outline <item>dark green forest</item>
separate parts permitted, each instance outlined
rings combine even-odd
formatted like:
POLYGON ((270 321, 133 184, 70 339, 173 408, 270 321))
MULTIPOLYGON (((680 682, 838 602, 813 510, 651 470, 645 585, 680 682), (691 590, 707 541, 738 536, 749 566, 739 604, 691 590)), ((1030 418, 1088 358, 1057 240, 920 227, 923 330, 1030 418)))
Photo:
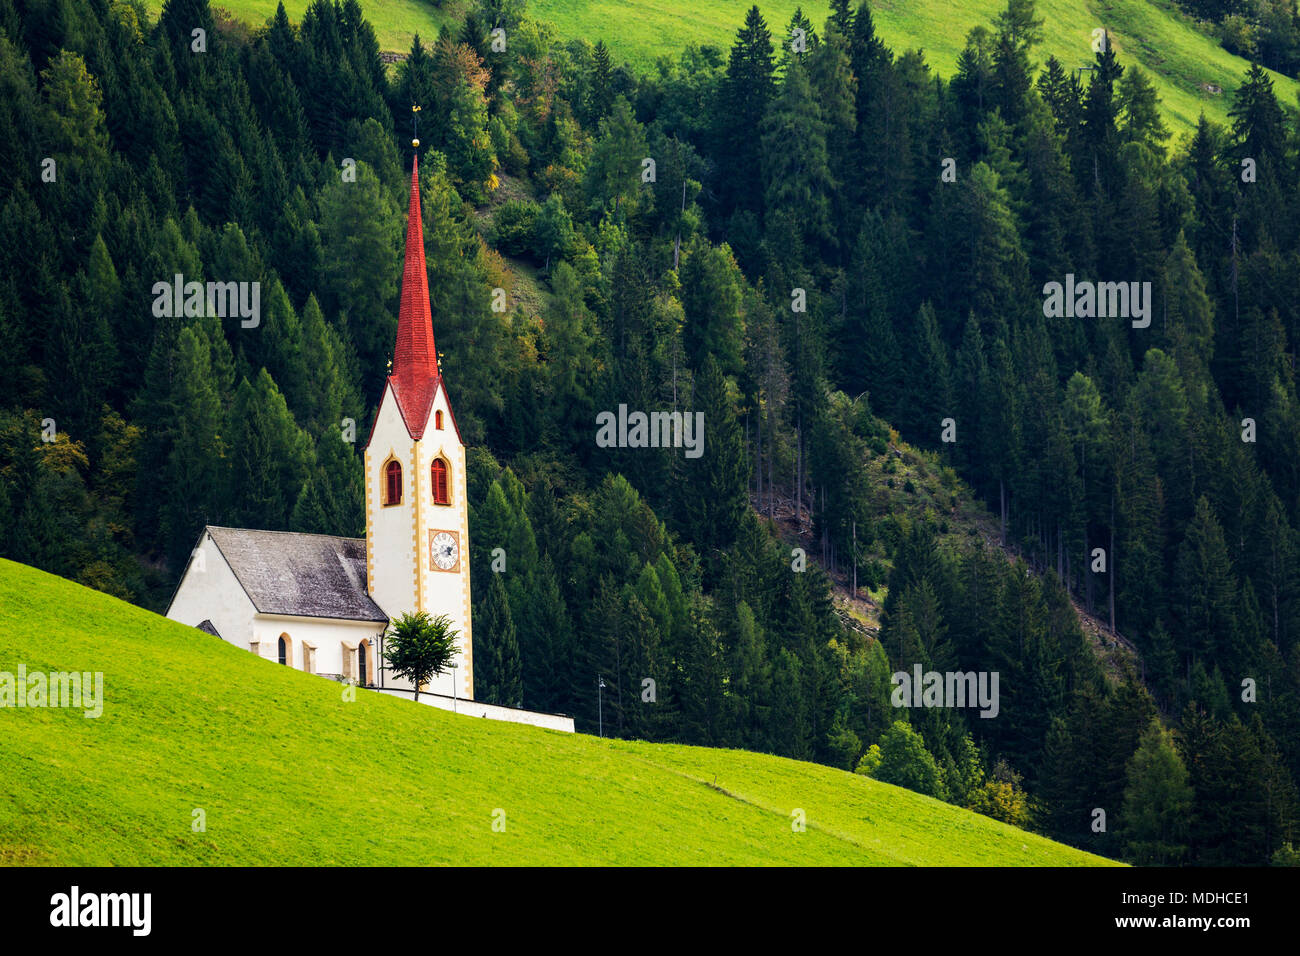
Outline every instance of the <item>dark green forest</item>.
POLYGON ((395 335, 414 104, 418 104, 423 222, 435 335, 468 454, 477 696, 489 701, 574 714, 580 730, 596 730, 599 675, 606 734, 754 749, 866 772, 1110 856, 1151 865, 1293 864, 1300 757, 1300 422, 1294 371, 1300 324, 1300 123, 1253 66, 1223 128, 1204 119, 1186 142, 1170 143, 1150 81, 1106 49, 1086 75, 1034 57, 1040 29, 1031 0, 1013 0, 994 23, 974 26, 955 76, 936 77, 918 51, 891 52, 876 38, 869 5, 837 0, 827 23, 768 24, 753 7, 727 50, 691 47, 644 75, 615 63, 602 42, 561 41, 516 0, 486 0, 455 33, 416 39, 403 62, 387 66, 357 0, 315 0, 300 22, 219 23, 206 0, 168 0, 157 23, 132 0, 0 0, 0 392, 0 554, 160 611, 204 524, 363 535, 361 454, 395 335), (891 442, 891 428, 956 471, 1000 521, 1002 546, 956 548, 942 523, 873 512, 863 459, 891 442), (619 407, 704 412, 705 450, 597 447, 596 414, 619 407), (891 672, 998 671, 1000 713, 891 707, 891 672), (1067 279, 1152 284, 1151 319, 1045 317, 1044 285, 1067 279), (152 288, 180 273, 188 280, 261 282, 260 324, 209 314, 156 316, 152 288), (845 625, 835 607, 839 575, 871 552, 890 556, 875 570, 887 589, 878 639, 845 625), (1108 667, 1085 638, 1073 600, 1137 649, 1131 666, 1108 667), (811 527, 806 569, 768 516, 778 497, 811 527), (785 38, 796 25, 810 37, 800 53, 785 38))

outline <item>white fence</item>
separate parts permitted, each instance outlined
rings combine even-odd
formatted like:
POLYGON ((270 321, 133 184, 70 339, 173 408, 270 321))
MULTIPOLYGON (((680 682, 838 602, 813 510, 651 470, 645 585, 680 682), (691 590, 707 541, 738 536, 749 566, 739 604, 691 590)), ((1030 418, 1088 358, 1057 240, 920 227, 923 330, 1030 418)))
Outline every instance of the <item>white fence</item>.
MULTIPOLYGON (((536 712, 489 704, 477 701, 421 692, 417 702, 468 716, 536 726, 570 733, 574 732, 574 720, 571 716, 536 712)), ((408 690, 389 688, 371 687, 366 689, 411 700, 414 694, 408 690)))

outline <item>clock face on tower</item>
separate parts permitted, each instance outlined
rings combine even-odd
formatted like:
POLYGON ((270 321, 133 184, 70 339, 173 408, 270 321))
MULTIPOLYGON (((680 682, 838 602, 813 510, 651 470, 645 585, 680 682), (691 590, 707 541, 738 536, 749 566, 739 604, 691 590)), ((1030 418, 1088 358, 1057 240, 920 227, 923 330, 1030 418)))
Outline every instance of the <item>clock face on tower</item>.
POLYGON ((457 532, 444 530, 430 530, 430 542, 431 562, 435 569, 450 572, 458 571, 460 555, 459 548, 459 537, 457 532))

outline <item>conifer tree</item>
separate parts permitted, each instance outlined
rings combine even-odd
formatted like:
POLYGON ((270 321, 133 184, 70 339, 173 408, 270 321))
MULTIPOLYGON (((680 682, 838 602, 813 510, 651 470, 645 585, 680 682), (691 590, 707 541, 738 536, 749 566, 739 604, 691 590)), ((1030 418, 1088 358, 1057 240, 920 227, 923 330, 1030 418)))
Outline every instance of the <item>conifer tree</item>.
POLYGON ((754 136, 775 93, 773 49, 770 33, 757 5, 751 7, 731 49, 725 76, 719 89, 717 135, 719 205, 725 209, 738 208, 758 214, 762 212, 761 197, 746 185, 761 168, 759 145, 754 136))
POLYGON ((1169 866, 1181 863, 1187 852, 1186 836, 1193 795, 1186 768, 1175 747, 1171 733, 1162 726, 1158 719, 1153 719, 1141 739, 1138 749, 1128 763, 1127 782, 1119 828, 1125 841, 1128 858, 1139 865, 1169 866))
POLYGON ((1218 648, 1226 646, 1233 627, 1233 599, 1237 589, 1237 582, 1230 563, 1221 527, 1207 498, 1203 494, 1197 502, 1196 510, 1179 551, 1175 574, 1178 599, 1177 610, 1184 637, 1180 650, 1188 665, 1194 658, 1209 663, 1218 648))
POLYGON ((1159 114, 1159 99, 1154 85, 1142 70, 1134 66, 1127 70, 1119 80, 1116 99, 1119 111, 1119 133, 1122 141, 1141 143, 1163 158, 1165 152, 1164 141, 1170 135, 1159 114))
POLYGON ((476 667, 475 682, 476 697, 490 703, 513 707, 522 706, 523 690, 520 651, 508 597, 499 575, 493 574, 485 597, 476 609, 474 634, 478 644, 474 657, 476 667))
POLYGON ((297 427, 282 395, 266 370, 262 368, 253 381, 241 380, 229 412, 229 423, 225 431, 230 437, 230 498, 231 516, 238 525, 269 530, 286 530, 299 492, 307 478, 312 461, 310 440, 297 427))
POLYGON ((591 127, 597 127, 599 123, 609 112, 613 105, 615 94, 613 87, 613 67, 611 55, 603 40, 598 40, 592 52, 592 69, 589 87, 586 123, 591 127))
POLYGON ((744 277, 728 245, 713 246, 700 237, 687 248, 681 268, 683 321, 682 339, 687 361, 695 368, 702 368, 707 356, 717 363, 724 375, 739 372, 742 364, 744 282, 744 277))
POLYGON ((831 248, 834 239, 830 198, 836 187, 831 175, 827 142, 828 126, 823 114, 823 104, 815 94, 804 62, 796 60, 789 64, 777 95, 772 101, 762 123, 762 173, 765 186, 764 205, 770 217, 784 213, 799 221, 804 241, 815 248, 831 248))
POLYGON ((323 305, 327 312, 339 312, 355 348, 361 368, 368 370, 368 382, 376 381, 385 366, 396 332, 397 317, 393 305, 397 298, 400 260, 397 250, 402 217, 369 165, 357 162, 355 182, 345 182, 339 177, 332 178, 321 195, 321 225, 328 296, 323 305))
POLYGON ((1008 0, 1008 5, 994 20, 997 30, 994 51, 994 73, 998 87, 998 105, 1004 119, 1013 124, 1017 123, 1025 116, 1035 66, 1030 59, 1030 50, 1042 40, 1043 20, 1035 17, 1034 0, 1008 0))
POLYGON ((720 555, 735 539, 741 517, 746 508, 746 465, 742 433, 733 413, 726 380, 717 362, 708 354, 696 380, 692 411, 704 415, 703 446, 701 456, 684 462, 680 505, 692 538, 701 548, 705 565, 715 579, 721 570, 720 555))
POLYGON ((209 349, 201 333, 187 327, 179 332, 173 384, 167 403, 174 416, 171 449, 162 472, 165 487, 185 491, 161 497, 161 530, 167 558, 173 567, 180 568, 204 524, 218 523, 225 513, 229 480, 222 467, 227 458, 227 443, 223 437, 225 416, 212 373, 209 349))

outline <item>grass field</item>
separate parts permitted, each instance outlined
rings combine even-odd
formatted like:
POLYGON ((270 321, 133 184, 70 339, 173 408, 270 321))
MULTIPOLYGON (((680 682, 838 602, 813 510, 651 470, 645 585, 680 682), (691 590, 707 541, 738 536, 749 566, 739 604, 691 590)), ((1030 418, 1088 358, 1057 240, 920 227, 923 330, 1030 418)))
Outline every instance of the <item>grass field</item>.
MULTIPOLYGON (((1108 28, 1123 64, 1137 64, 1154 76, 1174 140, 1191 130, 1202 109, 1210 118, 1226 123, 1231 96, 1249 64, 1228 53, 1201 32, 1167 0, 1038 0, 1037 9, 1044 22, 1044 43, 1035 51, 1039 63, 1052 53, 1071 69, 1091 63, 1091 34, 1098 26, 1108 28)), ((604 40, 621 59, 646 69, 661 55, 675 57, 686 43, 711 44, 728 49, 752 0, 529 0, 529 16, 554 24, 562 36, 604 40)), ((920 47, 932 69, 950 78, 970 27, 991 22, 1006 0, 878 0, 872 7, 878 31, 896 52, 920 47)), ((413 33, 432 38, 444 23, 457 18, 460 7, 451 0, 441 9, 428 0, 360 0, 367 17, 375 27, 382 49, 406 51, 413 33)), ((761 0, 759 5, 777 40, 798 5, 820 30, 830 5, 820 0, 761 0)), ((258 26, 275 12, 277 0, 214 0, 240 18, 258 26)), ((1290 108, 1296 106, 1300 88, 1296 81, 1273 74, 1279 99, 1290 108)), ((291 18, 299 20, 309 0, 285 0, 291 18)), ((162 0, 148 0, 155 14, 162 0)))
POLYGON ((195 630, 25 566, 0 560, 0 672, 101 671, 105 687, 102 717, 88 720, 80 709, 0 709, 0 865, 361 865, 487 864, 1102 865, 1104 860, 922 796, 834 769, 746 752, 604 740, 470 718, 364 691, 346 702, 341 685, 267 662, 195 630), (807 832, 792 831, 795 808, 806 813, 807 832), (207 816, 204 833, 192 828, 196 808, 207 816))
MULTIPOLYGON (((1051 53, 1070 69, 1092 63, 1092 31, 1100 26, 1108 29, 1123 64, 1137 63, 1155 77, 1171 131, 1189 132, 1203 109, 1209 117, 1225 122, 1231 91, 1236 89, 1248 64, 1220 48, 1215 41, 1198 32, 1167 0, 1037 0, 1038 13, 1044 20, 1044 42, 1035 52, 1040 64, 1051 53), (1222 88, 1220 95, 1207 91, 1207 85, 1222 88)), ((532 0, 529 9, 536 18, 553 22, 563 34, 603 40, 632 63, 649 66, 658 55, 674 56, 684 43, 714 43, 727 49, 752 0, 702 0, 674 5, 657 0, 532 0)), ((897 54, 906 49, 922 49, 931 68, 950 78, 971 27, 989 23, 1005 5, 1005 0, 880 0, 872 5, 874 21, 883 39, 897 54)), ((820 30, 828 12, 829 3, 768 0, 759 4, 775 37, 783 30, 798 5, 820 30)), ((1294 107, 1300 88, 1296 81, 1274 74, 1280 100, 1294 107)))

